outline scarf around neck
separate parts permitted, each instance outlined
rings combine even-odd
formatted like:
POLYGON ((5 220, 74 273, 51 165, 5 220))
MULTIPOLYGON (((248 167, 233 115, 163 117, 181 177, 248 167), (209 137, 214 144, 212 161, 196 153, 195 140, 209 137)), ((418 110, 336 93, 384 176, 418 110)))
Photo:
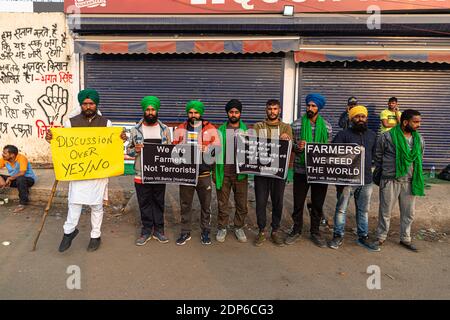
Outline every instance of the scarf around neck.
POLYGON ((409 169, 412 163, 413 165, 412 188, 412 194, 418 196, 424 196, 424 181, 422 165, 422 150, 420 134, 416 131, 412 132, 413 142, 413 146, 410 150, 406 139, 399 124, 389 131, 394 145, 396 149, 396 178, 402 177, 408 174, 409 169))
MULTIPOLYGON (((328 142, 328 130, 326 126, 325 120, 319 115, 318 116, 315 125, 315 129, 314 142, 312 135, 312 126, 309 118, 305 113, 302 118, 302 122, 300 139, 307 142, 326 143, 328 142)), ((300 158, 300 164, 303 165, 305 164, 305 150, 302 151, 300 158)))

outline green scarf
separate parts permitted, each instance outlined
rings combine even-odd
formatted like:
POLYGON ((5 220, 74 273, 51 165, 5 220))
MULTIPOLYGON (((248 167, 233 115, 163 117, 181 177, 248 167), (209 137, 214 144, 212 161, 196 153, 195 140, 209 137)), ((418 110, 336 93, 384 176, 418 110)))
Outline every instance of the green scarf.
MULTIPOLYGON (((215 177, 216 189, 221 190, 223 184, 224 176, 224 162, 226 147, 226 133, 228 122, 226 122, 218 128, 220 134, 221 144, 221 150, 218 161, 215 167, 215 173, 214 171, 215 177)), ((246 132, 248 129, 244 122, 240 121, 239 129, 246 132)), ((241 173, 238 177, 238 181, 241 181, 246 178, 247 175, 241 173)))
POLYGON ((419 132, 412 132, 413 142, 413 146, 411 150, 409 149, 407 141, 399 124, 390 130, 390 134, 396 149, 396 178, 402 177, 408 174, 409 168, 413 162, 412 193, 412 194, 418 196, 424 196, 424 180, 422 166, 422 151, 421 138, 419 132))
MULTIPOLYGON (((302 118, 302 122, 300 140, 304 140, 307 142, 328 143, 328 131, 324 119, 319 115, 316 121, 315 127, 315 131, 314 142, 312 135, 312 128, 311 123, 309 119, 305 113, 302 118)), ((303 165, 305 164, 305 150, 301 153, 300 160, 300 164, 303 165)))

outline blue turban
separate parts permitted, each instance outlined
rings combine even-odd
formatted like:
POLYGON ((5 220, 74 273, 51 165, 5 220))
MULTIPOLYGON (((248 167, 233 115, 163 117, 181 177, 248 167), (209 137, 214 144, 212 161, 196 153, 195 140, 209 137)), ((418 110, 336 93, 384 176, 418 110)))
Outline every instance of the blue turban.
POLYGON ((326 98, 320 94, 316 93, 311 93, 313 94, 308 94, 305 99, 307 106, 311 101, 314 102, 317 106, 319 111, 325 107, 326 102, 326 98))

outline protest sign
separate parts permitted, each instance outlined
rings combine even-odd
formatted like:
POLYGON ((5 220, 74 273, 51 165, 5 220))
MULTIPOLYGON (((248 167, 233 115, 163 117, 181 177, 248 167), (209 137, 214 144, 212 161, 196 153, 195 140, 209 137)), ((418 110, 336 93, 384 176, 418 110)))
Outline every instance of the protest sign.
POLYGON ((122 175, 124 170, 123 141, 120 137, 123 128, 105 127, 93 127, 87 128, 52 128, 53 139, 51 141, 51 149, 56 180, 66 181, 96 179, 122 175))
POLYGON ((291 151, 291 141, 287 140, 270 139, 253 136, 240 133, 236 135, 237 143, 236 153, 237 165, 237 173, 253 174, 261 176, 283 179, 287 178, 289 162, 291 151))
POLYGON ((200 160, 199 148, 194 144, 188 144, 172 145, 162 144, 144 143, 144 147, 142 150, 141 164, 142 168, 142 182, 145 184, 172 184, 191 185, 195 186, 197 184, 199 169, 199 158, 200 160))
POLYGON ((364 147, 356 144, 329 144, 307 143, 305 147, 305 162, 306 166, 308 183, 317 183, 343 185, 349 185, 356 186, 364 184, 364 162, 365 152, 364 147))

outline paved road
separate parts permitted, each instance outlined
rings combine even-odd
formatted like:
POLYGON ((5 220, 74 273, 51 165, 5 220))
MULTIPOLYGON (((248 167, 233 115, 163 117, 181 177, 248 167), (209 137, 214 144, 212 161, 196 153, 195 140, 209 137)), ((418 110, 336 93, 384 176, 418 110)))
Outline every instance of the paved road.
MULTIPOLYGON (((177 231, 175 220, 169 211, 167 233, 171 240, 168 244, 161 244, 153 240, 143 247, 135 247, 134 242, 137 229, 131 216, 114 216, 112 211, 104 216, 103 243, 99 251, 92 253, 86 252, 90 229, 89 214, 83 215, 80 222, 80 233, 69 250, 61 255, 56 251, 61 239, 65 208, 52 208, 36 252, 30 252, 42 211, 41 207, 30 207, 24 212, 15 215, 11 212, 12 206, 0 206, 0 242, 11 241, 9 246, 0 245, 0 299, 348 299, 450 299, 450 246, 447 238, 440 242, 416 241, 422 253, 410 253, 396 243, 398 235, 394 235, 380 253, 372 253, 354 244, 355 236, 349 232, 342 248, 337 251, 317 248, 306 238, 292 246, 279 248, 268 242, 258 249, 250 243, 240 244, 231 233, 223 245, 214 241, 211 246, 201 246, 198 229, 193 232, 193 239, 181 248, 174 243, 177 231), (368 277, 367 268, 372 265, 379 266, 381 271, 381 290, 369 290, 366 285, 368 277), (66 283, 70 275, 66 271, 72 265, 79 266, 81 290, 68 290, 66 283)), ((255 230, 250 227, 247 233, 252 240, 255 235, 255 230)))

